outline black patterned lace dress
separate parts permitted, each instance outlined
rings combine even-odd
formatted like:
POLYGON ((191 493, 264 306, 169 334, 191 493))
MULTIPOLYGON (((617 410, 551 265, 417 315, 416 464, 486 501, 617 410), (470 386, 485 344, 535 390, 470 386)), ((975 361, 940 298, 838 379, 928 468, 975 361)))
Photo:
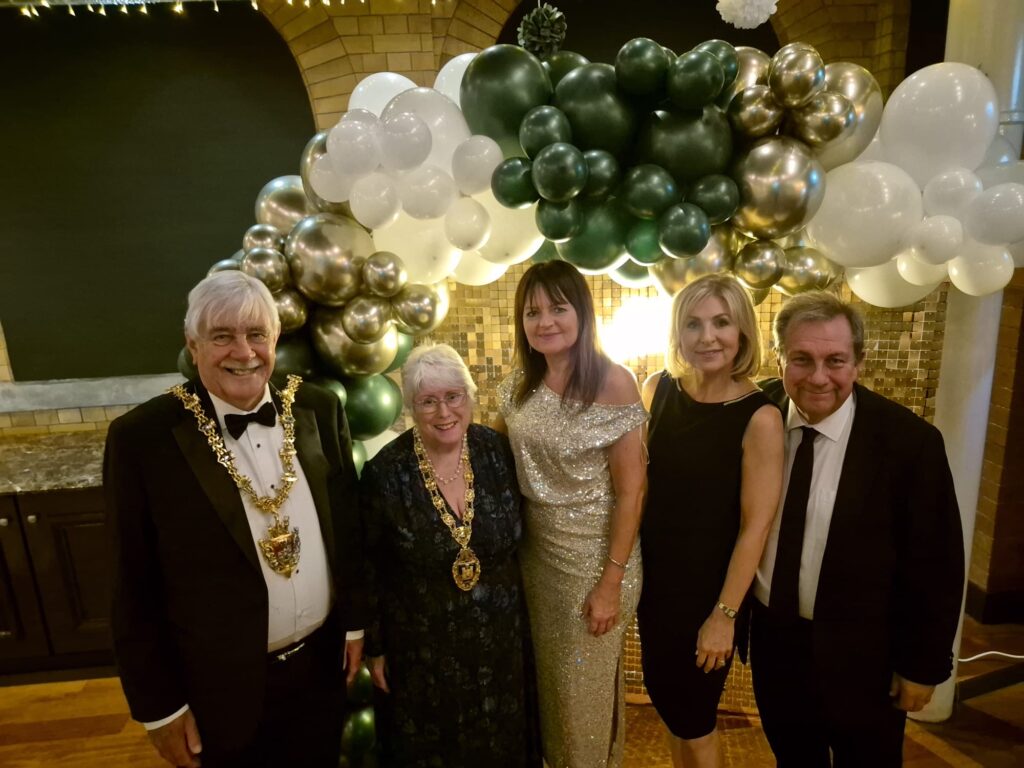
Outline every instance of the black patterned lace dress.
POLYGON ((469 426, 468 441, 475 488, 475 515, 470 546, 482 562, 480 582, 467 593, 454 584, 450 568, 460 550, 433 506, 416 464, 411 429, 386 446, 364 468, 361 480, 361 504, 365 522, 374 620, 368 630, 366 654, 386 654, 390 694, 376 693, 377 732, 383 766, 407 768, 520 768, 537 764, 528 755, 534 742, 528 727, 529 696, 525 693, 524 652, 528 639, 520 575, 516 552, 522 531, 520 499, 513 460, 507 439, 489 428, 474 424, 469 426))

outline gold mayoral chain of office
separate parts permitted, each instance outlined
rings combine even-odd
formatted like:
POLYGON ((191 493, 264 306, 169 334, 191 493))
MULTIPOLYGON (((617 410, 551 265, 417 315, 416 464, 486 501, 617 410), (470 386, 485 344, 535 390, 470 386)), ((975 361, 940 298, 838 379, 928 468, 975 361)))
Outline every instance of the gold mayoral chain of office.
POLYGON ((298 528, 290 528, 290 518, 280 515, 280 509, 287 499, 297 479, 294 469, 295 444, 295 422, 291 411, 295 394, 303 379, 297 375, 288 375, 286 387, 280 393, 282 408, 281 423, 284 433, 283 445, 279 454, 283 470, 276 494, 272 496, 259 496, 253 488, 250 480, 236 469, 233 454, 226 446, 214 420, 205 413, 197 395, 186 390, 183 385, 177 385, 170 390, 196 418, 199 430, 204 435, 219 464, 224 467, 239 490, 248 497, 259 511, 272 516, 272 522, 268 525, 266 537, 256 542, 272 571, 288 578, 298 566, 301 545, 298 528))
POLYGON ((471 538, 475 496, 473 471, 468 456, 468 445, 467 436, 463 435, 460 462, 464 468, 464 482, 465 486, 463 524, 458 526, 438 488, 437 474, 424 446, 418 428, 413 428, 414 448, 420 472, 433 504, 441 519, 447 526, 453 538, 460 547, 460 551, 452 566, 452 576, 457 587, 464 591, 471 591, 479 580, 481 572, 481 561, 469 546, 471 538))

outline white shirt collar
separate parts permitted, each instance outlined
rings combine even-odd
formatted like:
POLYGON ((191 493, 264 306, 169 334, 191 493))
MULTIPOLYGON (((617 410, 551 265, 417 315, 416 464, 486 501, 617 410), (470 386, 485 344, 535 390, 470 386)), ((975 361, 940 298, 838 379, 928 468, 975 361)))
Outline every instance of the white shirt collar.
POLYGON ((223 434, 225 434, 225 427, 224 416, 228 414, 246 414, 259 409, 265 403, 271 400, 269 385, 265 385, 264 394, 262 398, 252 409, 248 410, 238 408, 225 401, 207 390, 207 392, 212 402, 216 414, 217 420, 223 434))
POLYGON ((818 423, 811 425, 801 416, 793 401, 789 399, 786 421, 786 428, 787 434, 793 430, 805 426, 811 426, 821 434, 836 443, 842 436, 847 424, 855 409, 855 394, 851 393, 839 409, 818 423))

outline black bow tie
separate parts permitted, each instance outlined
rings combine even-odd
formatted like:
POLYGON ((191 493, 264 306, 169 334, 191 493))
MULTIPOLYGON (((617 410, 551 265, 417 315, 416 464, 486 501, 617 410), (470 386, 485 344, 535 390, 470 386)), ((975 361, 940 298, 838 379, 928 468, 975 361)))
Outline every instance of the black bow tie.
POLYGON ((269 427, 274 426, 276 421, 276 411, 272 402, 268 401, 257 411, 245 414, 225 414, 225 425, 232 438, 239 439, 246 429, 249 423, 254 421, 269 427))

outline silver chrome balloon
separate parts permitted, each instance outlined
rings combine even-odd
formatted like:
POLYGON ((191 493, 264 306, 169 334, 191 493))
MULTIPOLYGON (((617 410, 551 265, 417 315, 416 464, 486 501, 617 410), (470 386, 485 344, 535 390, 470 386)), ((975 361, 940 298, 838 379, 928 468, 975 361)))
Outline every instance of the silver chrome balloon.
POLYGON ((433 285, 417 284, 407 284, 391 301, 396 321, 403 332, 419 336, 428 333, 440 325, 446 316, 450 305, 450 298, 446 283, 441 282, 433 285))
POLYGON ((308 309, 306 300, 299 292, 292 288, 286 288, 274 295, 274 297, 281 326, 281 334, 290 333, 302 327, 306 322, 308 314, 308 309))
POLYGON ((347 201, 338 203, 329 201, 316 194, 310 182, 310 172, 315 162, 326 153, 326 139, 329 131, 323 131, 315 134, 307 143, 300 158, 300 176, 303 189, 311 205, 316 211, 330 213, 352 218, 351 209, 347 201))
POLYGON ((406 284, 408 280, 407 272, 401 258, 395 254, 387 251, 378 251, 368 257, 362 268, 362 277, 364 289, 380 297, 389 298, 398 293, 406 284))
POLYGON ((286 233, 312 210, 303 190, 301 178, 295 174, 276 178, 267 183, 258 194, 255 206, 255 218, 258 223, 270 225, 286 233))
POLYGON ((688 282, 688 275, 690 258, 664 258, 649 267, 649 271, 657 286, 668 296, 673 296, 681 290, 688 282))
POLYGON ((802 228, 816 213, 823 199, 826 180, 824 170, 804 143, 788 137, 777 136, 761 139, 740 155, 735 165, 733 175, 740 192, 740 206, 731 220, 733 226, 758 239, 773 239, 783 237, 802 228))
POLYGON ((804 43, 794 43, 782 47, 772 58, 768 74, 768 84, 777 102, 787 108, 799 107, 806 103, 819 91, 823 89, 825 81, 825 72, 822 58, 814 48, 804 43))
POLYGON ((745 46, 737 46, 735 50, 738 66, 737 76, 730 85, 724 88, 716 101, 721 108, 727 109, 734 96, 745 88, 757 84, 767 84, 767 77, 771 59, 766 53, 756 48, 745 46))
POLYGON ((755 240, 746 245, 738 254, 734 267, 734 273, 749 289, 760 290, 769 288, 776 283, 783 273, 783 264, 785 253, 782 247, 769 240, 755 240))
POLYGON ((276 293, 288 285, 290 277, 288 265, 283 255, 276 250, 265 248, 255 248, 247 252, 241 263, 241 271, 263 282, 272 293, 276 293))
POLYGON ((389 328, 393 326, 391 304, 387 299, 376 296, 359 295, 344 305, 342 312, 342 324, 345 331, 352 340, 359 343, 367 344, 375 342, 382 338, 389 328))
POLYGON ((223 271, 236 270, 241 270, 241 263, 233 258, 219 260, 208 269, 207 276, 223 271))
POLYGON ((368 233, 353 220, 325 213, 320 213, 303 219, 293 230, 286 241, 285 250, 294 285, 308 298, 318 303, 330 306, 339 306, 359 294, 362 282, 362 268, 366 258, 374 251, 373 243, 368 233))
POLYGON ((730 124, 736 133, 751 138, 758 138, 775 133, 782 121, 785 111, 774 99, 767 85, 755 84, 745 88, 732 99, 727 112, 730 124))
POLYGON ((814 148, 819 148, 834 140, 840 140, 846 132, 851 131, 855 123, 856 115, 853 105, 844 95, 833 91, 823 90, 813 96, 809 102, 803 106, 790 111, 791 125, 793 134, 814 148))
POLYGON ((823 167, 828 170, 853 160, 865 150, 876 134, 883 113, 883 100, 881 90, 874 76, 862 66, 849 62, 836 62, 825 66, 825 86, 828 91, 840 93, 852 103, 855 114, 854 124, 851 129, 836 139, 817 149, 816 154, 823 167))
POLYGON ((790 296, 806 291, 826 288, 838 278, 842 270, 817 250, 809 247, 800 246, 784 250, 783 273, 774 287, 781 292, 790 296))
POLYGON ((313 345, 320 358, 337 374, 345 376, 364 376, 382 373, 391 365, 398 353, 398 332, 391 326, 378 341, 366 344, 356 342, 345 332, 342 319, 343 309, 319 307, 314 312, 309 324, 313 345))
POLYGON ((247 252, 256 248, 267 248, 283 252, 285 234, 275 227, 267 224, 257 224, 250 227, 243 236, 243 251, 247 252))

